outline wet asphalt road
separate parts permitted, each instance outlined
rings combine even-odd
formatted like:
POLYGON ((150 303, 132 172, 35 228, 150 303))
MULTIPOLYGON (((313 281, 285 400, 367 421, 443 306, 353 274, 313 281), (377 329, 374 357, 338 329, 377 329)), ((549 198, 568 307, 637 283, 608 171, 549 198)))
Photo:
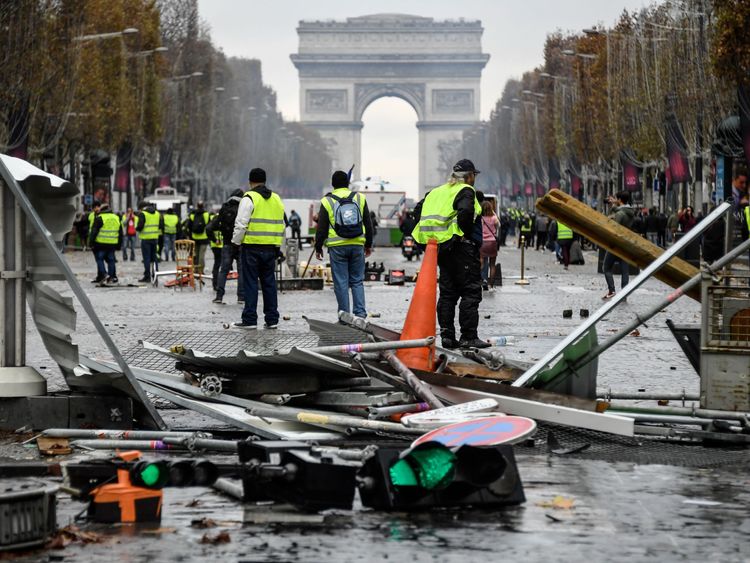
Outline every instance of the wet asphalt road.
MULTIPOLYGON (((525 505, 501 511, 436 511, 420 514, 383 514, 361 509, 327 513, 323 523, 270 523, 252 523, 269 517, 267 508, 249 508, 212 492, 199 489, 166 490, 162 525, 155 529, 85 526, 109 536, 107 542, 31 554, 24 561, 187 561, 213 559, 224 561, 478 561, 482 560, 577 561, 592 559, 607 561, 745 561, 750 559, 750 478, 745 464, 702 469, 569 458, 519 451, 519 468, 527 496, 525 505), (200 544, 203 534, 213 535, 227 529, 231 542, 217 545, 200 544), (209 517, 219 525, 207 530, 190 527, 191 520, 209 517), (556 495, 573 501, 572 508, 549 507, 556 495)), ((517 335, 518 345, 504 349, 509 356, 530 361, 540 356, 579 322, 578 309, 595 310, 605 289, 602 277, 596 274, 595 255, 586 253, 587 264, 563 271, 548 253, 527 253, 527 276, 533 276, 527 289, 515 286, 509 277, 519 275, 519 250, 504 249, 500 257, 506 278, 504 287, 486 295, 481 308, 480 336, 517 335), (563 319, 562 309, 574 309, 574 319, 563 319)), ((116 341, 125 349, 135 344, 140 337, 157 328, 180 330, 221 330, 221 323, 239 319, 239 305, 211 305, 212 292, 176 291, 152 287, 103 289, 90 286, 94 266, 90 254, 72 253, 70 261, 116 341)), ((699 305, 685 297, 642 329, 640 337, 629 337, 600 358, 599 389, 698 392, 698 379, 663 322, 669 317, 679 324, 699 322, 699 305)), ((282 322, 281 330, 300 331, 306 328, 302 315, 334 321, 335 300, 331 288, 318 292, 289 292, 280 297, 280 310, 292 319, 282 322)), ((381 315, 377 322, 400 328, 412 287, 391 287, 374 282, 367 287, 368 310, 381 315)), ((660 298, 668 287, 651 280, 600 326, 600 339, 660 298)), ((51 390, 65 385, 42 348, 29 319, 28 361, 48 377, 51 390)), ((97 357, 109 355, 82 313, 76 338, 82 352, 97 357)), ((193 427, 213 424, 186 411, 164 411, 165 417, 176 426, 193 427)), ((405 262, 396 249, 379 249, 373 257, 389 266, 416 270, 417 264, 405 262)), ((66 525, 84 506, 60 494, 59 525, 66 525)), ((141 275, 140 263, 118 263, 120 281, 134 281, 141 275)))

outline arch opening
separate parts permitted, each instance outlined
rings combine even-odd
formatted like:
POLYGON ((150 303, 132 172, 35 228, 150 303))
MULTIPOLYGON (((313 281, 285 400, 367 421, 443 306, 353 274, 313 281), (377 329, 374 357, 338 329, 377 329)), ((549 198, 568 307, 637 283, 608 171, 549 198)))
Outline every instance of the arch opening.
POLYGON ((407 197, 417 198, 419 193, 419 137, 416 125, 418 117, 417 110, 408 102, 397 96, 382 96, 369 103, 364 109, 362 116, 363 125, 361 146, 362 150, 361 170, 357 176, 363 180, 369 177, 374 182, 377 177, 390 182, 394 189, 407 191, 407 197))

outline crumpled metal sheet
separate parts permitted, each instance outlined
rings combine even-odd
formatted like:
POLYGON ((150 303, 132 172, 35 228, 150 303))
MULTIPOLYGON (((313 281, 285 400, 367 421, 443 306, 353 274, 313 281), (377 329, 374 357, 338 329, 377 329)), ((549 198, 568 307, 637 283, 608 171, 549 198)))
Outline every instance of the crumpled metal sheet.
POLYGON ((74 370, 79 364, 78 346, 73 343, 71 335, 75 330, 77 314, 73 306, 72 298, 64 297, 45 283, 36 281, 27 283, 27 297, 32 317, 50 357, 58 364, 67 381, 74 374, 74 370))
POLYGON ((357 377, 362 374, 359 370, 351 367, 350 362, 328 357, 295 347, 283 352, 277 350, 264 354, 257 354, 250 350, 241 350, 232 356, 213 356, 201 350, 186 348, 180 353, 175 353, 166 348, 144 340, 142 344, 145 350, 157 353, 187 365, 228 376, 232 374, 243 375, 282 373, 288 374, 297 372, 306 373, 318 373, 330 376, 357 377))

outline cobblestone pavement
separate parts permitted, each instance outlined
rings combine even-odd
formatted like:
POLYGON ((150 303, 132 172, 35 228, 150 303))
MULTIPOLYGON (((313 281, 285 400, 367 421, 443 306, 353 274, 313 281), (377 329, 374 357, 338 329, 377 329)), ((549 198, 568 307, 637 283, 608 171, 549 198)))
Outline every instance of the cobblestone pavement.
MULTIPOLYGON (((593 313, 602 303, 601 298, 606 289, 602 275, 596 273, 596 254, 585 252, 586 264, 564 271, 550 252, 527 251, 526 256, 526 275, 531 283, 527 286, 515 285, 520 273, 520 250, 509 247, 502 249, 499 257, 504 277, 503 285, 494 292, 485 292, 480 308, 480 336, 516 335, 517 345, 504 348, 507 356, 530 361, 538 358, 581 322, 580 309, 586 309, 593 313), (573 311, 573 318, 562 318, 565 308, 573 311)), ((236 281, 229 281, 224 305, 212 305, 213 293, 209 287, 199 292, 150 286, 130 287, 142 274, 141 262, 117 262, 122 288, 102 288, 91 285, 95 270, 91 253, 75 252, 65 254, 104 323, 122 349, 130 348, 145 334, 157 329, 184 330, 220 330, 223 323, 239 320, 241 309, 235 298, 236 281)), ((664 321, 669 317, 679 324, 697 324, 701 320, 699 303, 684 297, 640 329, 640 337, 628 336, 600 358, 599 389, 628 390, 645 389, 697 392, 698 378, 666 326, 664 321)), ((295 291, 283 293, 279 299, 281 314, 291 319, 281 321, 280 330, 303 331, 307 328, 303 316, 335 321, 336 302, 331 285, 327 285, 323 292, 295 291)), ((366 282, 367 310, 380 317, 372 320, 386 326, 401 328, 414 285, 389 286, 381 282, 366 282)), ((609 336, 626 322, 658 301, 670 288, 657 280, 648 280, 627 302, 621 305, 599 324, 599 340, 609 336)), ((28 361, 48 376, 53 389, 64 385, 44 350, 29 317, 28 361)), ((108 353, 82 311, 79 315, 77 341, 83 353, 105 358, 108 353)), ((372 258, 388 268, 404 268, 409 275, 418 269, 419 262, 406 262, 397 248, 378 248, 372 258)), ((172 263, 164 263, 162 269, 172 268, 172 263)))
MULTIPOLYGON (((361 510, 329 513, 325 524, 252 524, 256 512, 215 494, 197 489, 166 490, 162 527, 147 533, 135 533, 128 527, 99 528, 112 537, 108 544, 68 547, 54 556, 77 561, 184 561, 211 558, 224 561, 379 561, 387 559, 426 561, 526 560, 547 562, 592 559, 611 561, 747 561, 750 542, 750 480, 744 465, 699 469, 660 465, 644 465, 544 455, 525 455, 520 450, 518 461, 528 500, 523 506, 503 511, 435 511, 419 514, 383 514, 361 510), (228 529, 232 542, 216 546, 200 544, 201 536, 228 529), (216 529, 202 530, 191 528, 190 521, 206 516, 220 523, 216 529), (548 505, 556 495, 575 500, 572 509, 555 510, 548 505), (197 508, 189 501, 200 498, 197 508)), ((523 288, 512 283, 519 274, 520 252, 513 247, 500 252, 505 284, 494 293, 485 293, 480 315, 482 336, 515 335, 519 344, 503 349, 510 357, 535 360, 580 322, 579 309, 595 311, 605 290, 602 276, 596 274, 595 254, 586 252, 586 264, 564 271, 549 253, 530 251, 525 258, 530 285, 523 288), (563 309, 573 309, 573 319, 563 319, 563 309)), ((222 323, 239 319, 240 307, 231 298, 228 305, 212 305, 212 291, 195 292, 146 287, 98 288, 88 283, 94 272, 92 256, 81 252, 66 255, 116 342, 124 349, 134 345, 139 337, 157 329, 220 331, 222 323)), ((697 391, 699 380, 664 324, 666 317, 678 323, 698 323, 699 305, 685 297, 642 328, 640 337, 628 337, 600 358, 599 388, 697 391)), ((298 332, 306 329, 302 315, 334 321, 335 301, 331 287, 319 292, 288 292, 280 297, 280 312, 291 319, 282 322, 280 330, 298 332)), ((375 320, 390 327, 400 327, 409 303, 412 288, 367 283, 368 310, 381 316, 375 320)), ((653 279, 601 324, 600 339, 608 335, 636 313, 654 304, 669 288, 653 279)), ((48 376, 52 388, 63 386, 29 320, 29 362, 48 376)), ((82 313, 75 339, 84 353, 102 357, 109 355, 82 313)), ((378 249, 373 258, 412 273, 419 265, 406 262, 396 249, 378 249)), ((196 427, 207 422, 182 411, 162 411, 169 422, 196 427)), ((61 496, 59 523, 66 524, 84 507, 61 496)), ((124 284, 140 277, 140 263, 117 263, 124 284)), ((47 555, 36 554, 24 560, 47 560, 47 555)))

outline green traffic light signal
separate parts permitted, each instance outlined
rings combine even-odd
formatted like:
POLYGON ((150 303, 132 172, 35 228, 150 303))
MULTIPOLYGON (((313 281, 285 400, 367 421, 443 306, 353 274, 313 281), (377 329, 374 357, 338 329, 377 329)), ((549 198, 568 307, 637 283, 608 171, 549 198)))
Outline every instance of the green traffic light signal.
POLYGON ((132 485, 155 489, 159 489, 165 486, 169 479, 169 469, 167 464, 163 461, 139 461, 130 469, 130 477, 132 485))
POLYGON ((427 443, 408 452, 390 467, 389 472, 391 483, 397 487, 419 487, 429 490, 444 488, 452 482, 455 475, 456 457, 453 452, 441 444, 435 443, 427 443))

